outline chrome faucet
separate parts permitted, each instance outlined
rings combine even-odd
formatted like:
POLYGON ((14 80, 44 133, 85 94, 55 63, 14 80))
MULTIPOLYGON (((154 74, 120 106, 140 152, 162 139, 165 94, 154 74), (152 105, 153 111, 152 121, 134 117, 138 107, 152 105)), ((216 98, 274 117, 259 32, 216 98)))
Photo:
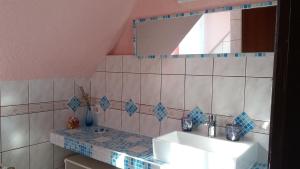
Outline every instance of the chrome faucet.
POLYGON ((208 137, 216 137, 216 116, 212 114, 209 114, 208 117, 208 119, 206 123, 205 123, 208 127, 208 137))

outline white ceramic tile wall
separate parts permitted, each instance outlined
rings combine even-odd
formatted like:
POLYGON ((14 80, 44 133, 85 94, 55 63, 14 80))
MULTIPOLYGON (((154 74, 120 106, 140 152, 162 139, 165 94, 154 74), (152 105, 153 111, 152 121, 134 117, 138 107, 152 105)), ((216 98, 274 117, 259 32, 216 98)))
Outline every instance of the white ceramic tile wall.
MULTIPOLYGON (((1 128, 0 155, 0 161, 6 166, 13 166, 17 169, 55 169, 63 166, 63 160, 65 156, 71 153, 60 148, 53 149, 53 145, 49 143, 49 134, 52 129, 65 128, 67 119, 71 115, 75 115, 66 106, 67 101, 76 94, 80 96, 78 88, 79 86, 83 86, 86 91, 90 94, 91 89, 90 78, 78 78, 76 79, 45 79, 25 81, 8 81, 0 82, 1 94, 1 117, 0 124, 1 128)), ((83 112, 83 108, 80 108, 77 112, 78 117, 82 118, 83 112)))
MULTIPOLYGON (((176 130, 180 130, 181 126, 180 119, 183 115, 184 109, 187 113, 197 106, 206 113, 218 114, 218 123, 221 133, 227 123, 240 113, 246 111, 250 117, 256 120, 257 127, 252 134, 254 139, 261 139, 256 134, 268 136, 268 131, 269 127, 262 126, 270 121, 270 101, 272 77, 273 62, 273 54, 267 52, 266 56, 255 56, 255 54, 250 54, 235 56, 233 53, 226 56, 220 55, 214 55, 179 58, 151 58, 138 59, 134 56, 107 56, 106 71, 99 71, 94 74, 91 81, 92 91, 92 96, 98 99, 104 96, 103 93, 112 101, 112 106, 104 113, 96 102, 98 111, 96 115, 100 123, 110 127, 153 137, 176 130), (168 117, 159 122, 153 112, 154 106, 160 102, 167 107, 168 117), (131 98, 140 108, 131 118, 124 109, 125 103, 131 98), (256 64, 260 71, 255 71, 256 64), (117 101, 123 101, 122 106, 117 101), (256 103, 255 100, 262 100, 256 103), (252 92, 255 88, 258 90, 252 92)), ((239 32, 235 32, 235 36, 238 37, 239 32)))

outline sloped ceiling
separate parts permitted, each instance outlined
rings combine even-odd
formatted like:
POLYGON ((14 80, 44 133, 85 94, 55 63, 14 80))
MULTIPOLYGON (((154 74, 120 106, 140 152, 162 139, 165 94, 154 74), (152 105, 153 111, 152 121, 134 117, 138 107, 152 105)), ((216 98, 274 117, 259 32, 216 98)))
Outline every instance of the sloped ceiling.
POLYGON ((129 17, 136 0, 0 0, 0 80, 13 80, 34 79, 47 78, 88 76, 96 69, 97 61, 100 57, 105 55, 109 52, 121 35, 122 28, 127 21, 129 17))

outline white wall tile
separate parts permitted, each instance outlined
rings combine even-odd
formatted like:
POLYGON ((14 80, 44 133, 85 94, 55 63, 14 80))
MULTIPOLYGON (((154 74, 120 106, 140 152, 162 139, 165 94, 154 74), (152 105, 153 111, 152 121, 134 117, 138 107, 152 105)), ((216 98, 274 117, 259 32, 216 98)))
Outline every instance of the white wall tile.
POLYGON ((2 145, 2 149, 3 151, 22 147, 29 145, 29 121, 28 114, 24 115, 22 115, 6 117, 1 117, 1 129, 2 145))
POLYGON ((4 81, 6 82, 1 82, 1 106, 13 105, 24 104, 28 104, 28 81, 4 81))
POLYGON ((207 57, 199 57, 187 58, 186 61, 186 74, 195 75, 212 75, 213 71, 213 57, 211 56, 207 57))
POLYGON ((126 102, 127 101, 130 99, 131 99, 136 103, 140 103, 140 83, 141 85, 140 78, 140 74, 123 73, 123 86, 122 101, 126 102))
POLYGON ((53 145, 50 143, 45 143, 36 145, 30 147, 30 169, 53 169, 53 145))
POLYGON ((10 151, 4 152, 2 154, 2 161, 4 166, 15 167, 15 169, 29 169, 29 147, 25 147, 25 148, 18 149, 10 151))
POLYGON ((160 102, 161 81, 161 77, 162 76, 158 75, 142 74, 141 77, 141 103, 144 104, 151 105, 155 105, 160 102))
POLYGON ((53 80, 50 80, 46 79, 44 80, 33 80, 29 81, 29 103, 35 103, 46 102, 53 101, 53 80))
POLYGON ((155 137, 159 136, 159 131, 160 123, 155 116, 142 114, 140 116, 140 134, 143 135, 151 137, 155 137))
POLYGON ((122 114, 122 130, 132 133, 140 134, 139 133, 139 129, 140 125, 139 122, 140 114, 136 112, 136 114, 135 112, 132 116, 128 116, 130 115, 125 111, 123 111, 122 114))
POLYGON ((160 74, 161 72, 161 60, 160 58, 156 58, 154 59, 142 59, 141 62, 141 73, 153 73, 160 74))
POLYGON ((185 109, 187 110, 191 110, 195 108, 197 106, 203 111, 206 113, 211 113, 212 92, 212 76, 186 76, 185 87, 185 109))
POLYGON ((55 79, 54 82, 54 101, 68 100, 72 97, 74 96, 74 80, 72 79, 55 79))
POLYGON ((79 78, 75 79, 75 95, 78 97, 82 97, 82 93, 81 92, 80 87, 84 87, 83 88, 86 94, 87 93, 90 97, 91 95, 90 96, 91 90, 91 83, 90 78, 79 78))
POLYGON ((118 56, 112 55, 114 56, 106 56, 106 71, 111 72, 122 72, 122 56, 118 56))
POLYGON ((246 71, 247 76, 258 77, 273 77, 273 70, 274 58, 274 54, 272 53, 268 53, 267 56, 262 57, 250 56, 247 57, 247 73, 246 71))
POLYGON ((231 76, 245 76, 246 57, 236 57, 232 54, 228 54, 230 55, 226 57, 215 57, 214 62, 214 75, 231 76))
POLYGON ((162 74, 185 74, 185 58, 165 58, 167 59, 162 59, 162 74))
POLYGON ((69 156, 73 154, 72 152, 62 148, 54 145, 54 169, 60 168, 60 167, 64 168, 64 159, 69 156))
POLYGON ((214 77, 213 86, 213 102, 212 113, 217 114, 226 115, 230 115, 234 116, 239 114, 243 111, 244 101, 244 94, 245 78, 243 77, 214 77))
POLYGON ((160 135, 166 134, 174 131, 181 131, 181 120, 168 118, 166 119, 164 119, 161 123, 161 131, 160 135))
POLYGON ((48 111, 50 112, 46 112, 36 113, 30 114, 30 145, 48 141, 49 139, 49 135, 52 128, 53 130, 53 111, 48 111))
POLYGON ((163 75, 162 78, 162 91, 161 100, 163 104, 164 105, 168 107, 173 108, 183 109, 184 107, 184 75, 163 75))
POLYGON ((139 59, 135 56, 131 55, 126 55, 128 56, 123 56, 123 72, 139 73, 140 73, 140 66, 141 68, 140 63, 141 59, 139 59))
POLYGON ((112 100, 121 101, 122 83, 122 73, 107 73, 106 76, 106 92, 108 99, 112 100))
POLYGON ((105 96, 105 82, 106 84, 105 76, 106 76, 104 72, 95 72, 92 77, 91 80, 91 96, 95 98, 100 98, 104 96, 105 96))
POLYGON ((106 56, 101 56, 99 59, 97 69, 96 67, 96 71, 105 71, 106 69, 106 56))
POLYGON ((266 121, 270 121, 271 104, 272 90, 272 79, 270 78, 247 78, 246 81, 246 86, 245 107, 245 112, 247 112, 250 116, 250 117, 255 119, 258 120, 266 121))
POLYGON ((67 121, 69 117, 74 115, 75 114, 71 111, 67 109, 63 109, 65 110, 55 110, 54 113, 54 129, 56 130, 61 129, 65 129, 67 124, 67 121))
POLYGON ((121 110, 110 109, 105 112, 105 126, 110 127, 108 128, 118 129, 120 130, 121 129, 121 125, 122 121, 121 123, 122 117, 121 110))

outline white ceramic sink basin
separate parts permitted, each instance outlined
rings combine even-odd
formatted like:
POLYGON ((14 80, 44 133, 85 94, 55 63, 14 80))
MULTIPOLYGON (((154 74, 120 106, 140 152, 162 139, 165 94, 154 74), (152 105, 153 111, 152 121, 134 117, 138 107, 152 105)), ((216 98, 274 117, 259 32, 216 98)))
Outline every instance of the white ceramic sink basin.
POLYGON ((172 169, 249 169, 255 162, 257 158, 258 145, 256 143, 246 142, 233 142, 221 139, 211 138, 190 133, 180 132, 176 131, 153 139, 153 144, 154 158, 160 160, 169 164, 172 169))

